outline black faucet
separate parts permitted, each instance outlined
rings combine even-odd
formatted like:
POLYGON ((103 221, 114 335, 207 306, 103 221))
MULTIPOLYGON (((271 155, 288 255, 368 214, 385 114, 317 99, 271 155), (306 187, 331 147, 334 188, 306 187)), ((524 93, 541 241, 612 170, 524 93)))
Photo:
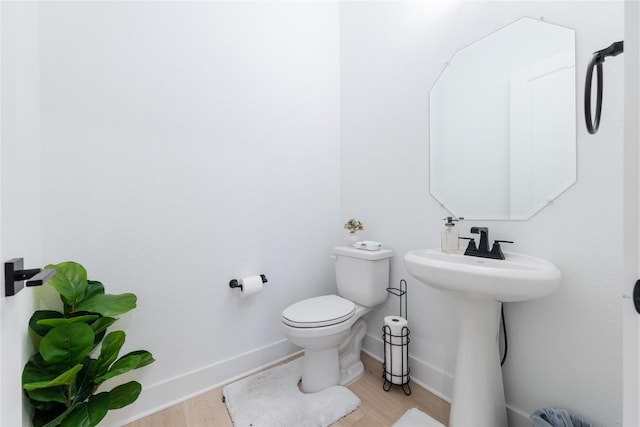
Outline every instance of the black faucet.
POLYGON ((477 252, 485 253, 489 253, 488 240, 488 233, 489 231, 487 227, 471 227, 470 232, 473 234, 480 234, 480 240, 478 245, 477 252))
POLYGON ((474 239, 469 239, 470 241, 465 251, 464 255, 471 256, 504 260, 505 258, 501 248, 500 243, 513 243, 513 241, 501 240, 495 240, 491 250, 489 250, 489 245, 488 243, 489 239, 488 235, 489 231, 487 227, 471 227, 470 232, 473 234, 480 234, 480 240, 477 248, 474 239))

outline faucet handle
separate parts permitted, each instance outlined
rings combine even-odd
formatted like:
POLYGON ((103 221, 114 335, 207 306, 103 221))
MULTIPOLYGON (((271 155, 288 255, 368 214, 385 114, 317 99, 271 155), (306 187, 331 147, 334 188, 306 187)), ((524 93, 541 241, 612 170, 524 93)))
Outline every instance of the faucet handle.
POLYGON ((514 243, 513 241, 503 240, 495 240, 491 251, 491 254, 500 259, 504 260, 505 258, 501 248, 500 243, 514 243))
POLYGON ((459 239, 464 240, 469 240, 468 246, 467 247, 465 251, 465 255, 468 255, 477 251, 476 242, 475 244, 475 239, 471 237, 459 237, 459 239))

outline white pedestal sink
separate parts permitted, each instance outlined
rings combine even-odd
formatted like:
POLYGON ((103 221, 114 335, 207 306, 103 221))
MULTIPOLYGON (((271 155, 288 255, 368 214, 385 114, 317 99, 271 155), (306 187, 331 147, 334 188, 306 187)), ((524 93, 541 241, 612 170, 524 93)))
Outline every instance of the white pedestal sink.
POLYGON ((451 294, 455 299, 459 328, 458 349, 449 427, 471 426, 478 427, 507 427, 507 420, 498 343, 500 309, 502 302, 523 301, 549 295, 559 287, 561 280, 561 272, 547 260, 505 251, 506 260, 499 260, 443 253, 439 249, 413 250, 404 256, 405 269, 421 282, 451 294))

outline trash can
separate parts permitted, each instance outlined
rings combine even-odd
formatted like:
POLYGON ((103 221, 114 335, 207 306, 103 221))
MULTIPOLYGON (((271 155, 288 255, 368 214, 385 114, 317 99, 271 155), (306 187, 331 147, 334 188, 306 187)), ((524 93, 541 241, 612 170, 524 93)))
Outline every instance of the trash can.
POLYGON ((577 416, 568 412, 567 410, 555 408, 545 408, 534 411, 529 418, 533 427, 596 427, 591 424, 581 419, 577 416))

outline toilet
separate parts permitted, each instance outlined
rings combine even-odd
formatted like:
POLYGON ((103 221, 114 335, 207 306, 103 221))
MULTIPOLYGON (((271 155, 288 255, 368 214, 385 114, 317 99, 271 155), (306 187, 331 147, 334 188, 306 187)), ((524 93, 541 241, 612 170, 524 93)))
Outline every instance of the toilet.
POLYGON ((287 338, 293 343, 304 348, 301 389, 305 393, 317 392, 334 385, 348 385, 360 378, 365 371, 360 358, 361 349, 367 326, 362 316, 385 301, 389 284, 389 262, 394 253, 389 249, 370 251, 344 246, 334 247, 335 269, 338 295, 326 295, 307 299, 293 304, 284 309, 282 313, 282 328, 287 338))

